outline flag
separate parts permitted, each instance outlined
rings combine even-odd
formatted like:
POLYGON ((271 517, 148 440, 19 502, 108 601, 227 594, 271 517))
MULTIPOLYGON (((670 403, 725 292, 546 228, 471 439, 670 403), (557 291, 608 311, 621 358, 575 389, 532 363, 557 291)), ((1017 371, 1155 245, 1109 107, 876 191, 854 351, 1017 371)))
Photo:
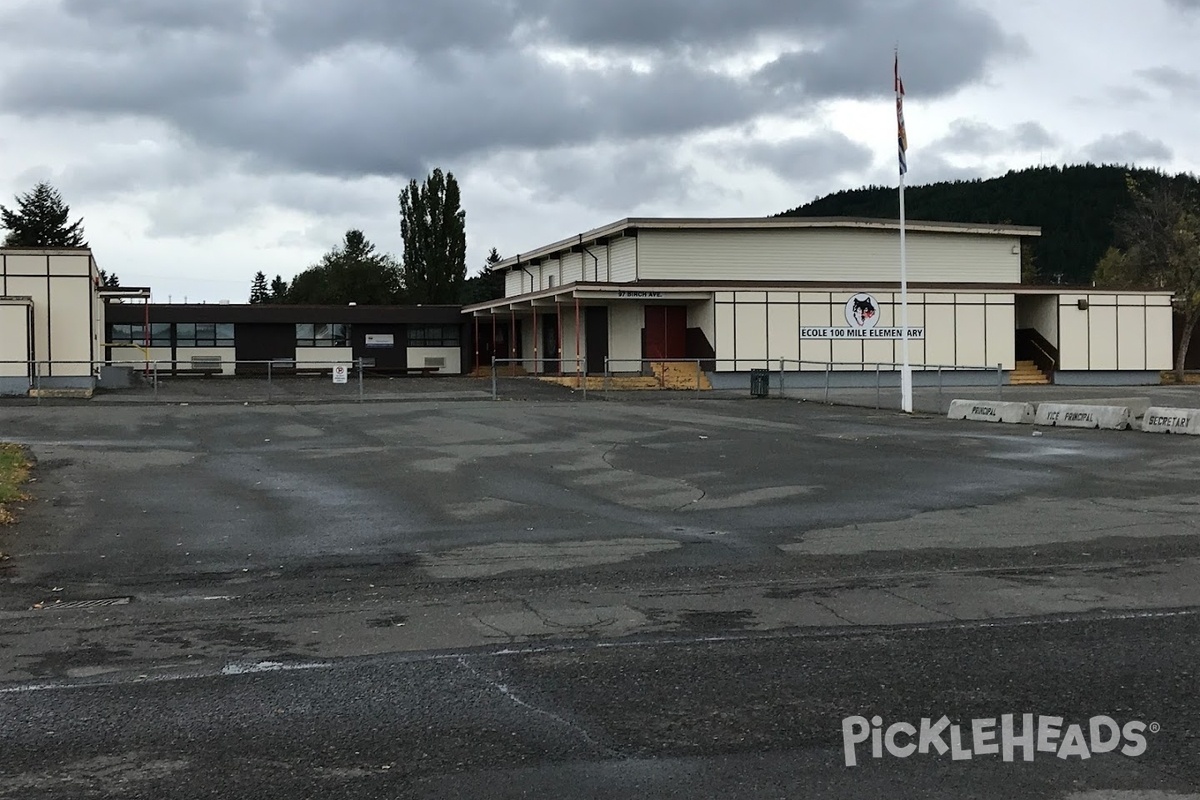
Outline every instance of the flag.
POLYGON ((900 75, 897 52, 895 60, 894 71, 898 133, 898 148, 899 170, 901 177, 907 173, 907 160, 906 156, 907 146, 907 138, 903 110, 904 85, 900 75))

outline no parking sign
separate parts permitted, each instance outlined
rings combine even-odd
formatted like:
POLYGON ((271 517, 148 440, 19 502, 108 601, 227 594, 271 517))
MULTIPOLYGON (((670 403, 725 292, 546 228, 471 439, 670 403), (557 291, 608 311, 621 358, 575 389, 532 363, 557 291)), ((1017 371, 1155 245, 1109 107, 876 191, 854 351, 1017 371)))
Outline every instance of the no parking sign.
POLYGON ((345 365, 336 365, 333 367, 332 378, 334 384, 346 384, 348 381, 348 367, 345 365))

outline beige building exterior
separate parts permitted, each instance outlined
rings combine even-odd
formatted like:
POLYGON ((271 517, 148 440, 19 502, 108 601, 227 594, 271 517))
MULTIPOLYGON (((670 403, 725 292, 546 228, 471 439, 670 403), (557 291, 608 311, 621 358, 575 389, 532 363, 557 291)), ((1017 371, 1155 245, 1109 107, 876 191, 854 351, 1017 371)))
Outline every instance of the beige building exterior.
MULTIPOLYGON (((517 255, 496 266, 505 273, 506 298, 465 308, 475 319, 481 363, 514 358, 529 372, 637 373, 654 360, 697 359, 716 385, 744 385, 747 371, 764 368, 798 373, 837 372, 844 386, 877 370, 894 375, 902 359, 898 223, 892 220, 787 218, 751 219, 641 219, 627 219, 517 255)), ((1172 313, 1170 292, 1115 292, 1021 285, 1022 243, 1041 234, 1037 228, 913 221, 907 224, 909 357, 918 372, 917 384, 953 373, 951 382, 996 381, 996 372, 1032 371, 1055 383, 1155 384, 1172 359, 1172 313)))
POLYGON ((91 251, 87 248, 53 249, 0 248, 0 394, 17 395, 27 394, 35 386, 47 389, 70 388, 91 389, 95 383, 95 364, 100 348, 103 325, 103 307, 99 294, 99 273, 91 251))

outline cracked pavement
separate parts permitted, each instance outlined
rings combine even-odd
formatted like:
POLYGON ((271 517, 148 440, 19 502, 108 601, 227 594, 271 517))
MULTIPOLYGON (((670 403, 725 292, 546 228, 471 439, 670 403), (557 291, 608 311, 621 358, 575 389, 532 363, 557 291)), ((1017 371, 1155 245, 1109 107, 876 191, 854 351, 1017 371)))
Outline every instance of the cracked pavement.
MULTIPOLYGON (((865 796, 904 776, 933 791, 947 775, 937 763, 846 774, 835 762, 839 716, 895 702, 892 690, 862 691, 870 643, 882 636, 915 665, 897 674, 919 697, 969 712, 1000 712, 1004 669, 977 676, 976 689, 944 666, 1007 641, 1007 659, 1046 679, 1025 701, 1052 707, 1084 673, 1055 654, 1069 643, 1036 636, 1058 625, 1079 658, 1097 659, 1095 688, 1079 714, 1102 713, 1129 673, 1111 654, 1114 631, 1136 643, 1161 673, 1147 702, 1176 726, 1154 760, 1123 769, 1112 762, 1029 773, 1026 796, 1067 797, 1068 791, 1179 792, 1195 788, 1198 775, 1168 762, 1197 743, 1195 701, 1181 692, 1197 655, 1192 614, 1200 595, 1199 448, 1193 439, 1120 432, 1009 428, 782 401, 654 401, 483 403, 479 402, 280 406, 0 406, 0 438, 27 443, 38 461, 33 502, 19 527, 0 534, 14 558, 0 570, 0 739, 13 756, 0 767, 0 796, 293 796, 301 784, 279 776, 287 768, 328 796, 474 796, 536 787, 565 796, 603 796, 602 785, 641 786, 653 796, 865 796), (779 713, 798 713, 808 728, 764 723, 761 687, 720 672, 741 659, 756 669, 795 664, 795 687, 774 676, 779 713), (847 648, 841 679, 803 693, 803 674, 833 640, 847 648), (55 721, 44 714, 64 703, 86 721, 127 714, 130 731, 96 739, 83 722, 55 721), (611 670, 600 684, 627 694, 620 705, 569 678, 599 659, 611 670), (671 717, 672 728, 630 739, 643 707, 671 717), (210 793, 194 779, 202 769, 226 775, 210 793), (363 705, 374 691, 398 705, 388 710, 363 705), (993 706, 959 703, 974 692, 993 697, 993 706), (671 676, 687 664, 699 670, 684 685, 671 676), (703 739, 715 714, 723 721, 716 738, 703 739), (69 748, 65 758, 47 754, 51 741, 69 748), (85 603, 129 597, 122 606, 85 603), (417 738, 401 744, 388 727, 417 738)), ((983 796, 1013 776, 998 765, 947 783, 983 796)))

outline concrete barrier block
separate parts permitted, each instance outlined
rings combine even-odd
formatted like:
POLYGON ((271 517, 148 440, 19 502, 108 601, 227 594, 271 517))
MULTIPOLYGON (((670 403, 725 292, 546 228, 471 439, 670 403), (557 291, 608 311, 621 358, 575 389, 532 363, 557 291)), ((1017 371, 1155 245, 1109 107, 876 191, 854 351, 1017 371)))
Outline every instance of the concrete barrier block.
POLYGON ((1035 417, 1034 407, 1029 403, 974 400, 952 400, 947 417, 952 420, 964 420, 1018 424, 1031 424, 1035 417))
POLYGON ((1124 430, 1130 427, 1131 417, 1130 407, 1124 406, 1111 406, 1076 404, 1040 403, 1037 408, 1035 424, 1046 426, 1076 427, 1094 429, 1124 430))
POLYGON ((1192 435, 1200 435, 1200 409, 1189 408, 1150 407, 1145 413, 1142 423, 1142 430, 1146 432, 1159 433, 1168 433, 1192 435))

